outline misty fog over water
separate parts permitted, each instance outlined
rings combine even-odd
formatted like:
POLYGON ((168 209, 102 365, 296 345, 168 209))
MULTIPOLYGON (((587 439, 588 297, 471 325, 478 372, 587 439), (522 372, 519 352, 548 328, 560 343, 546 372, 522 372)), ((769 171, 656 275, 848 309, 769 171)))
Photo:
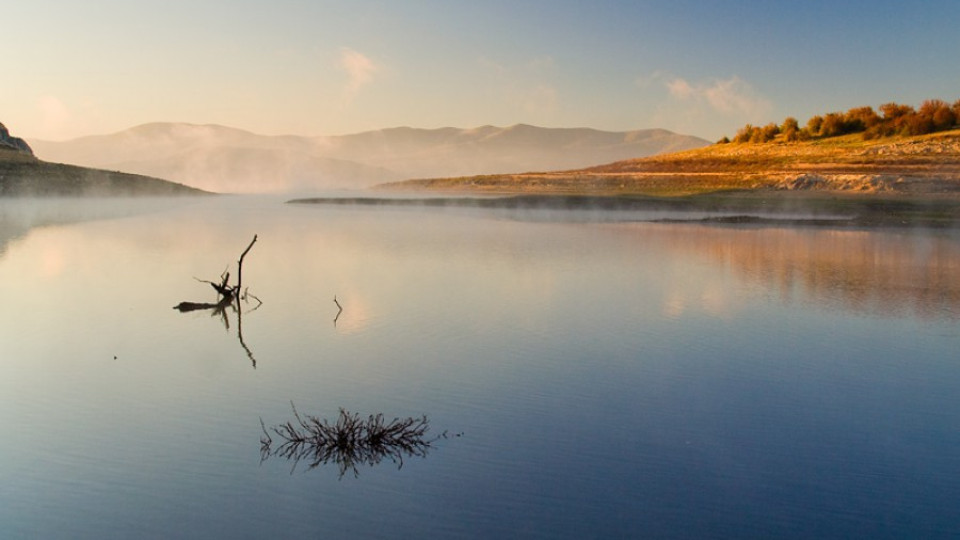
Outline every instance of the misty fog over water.
POLYGON ((165 538, 380 537, 947 538, 960 534, 960 458, 957 345, 960 341, 960 237, 953 231, 771 226, 743 227, 633 221, 639 213, 601 222, 585 211, 284 204, 277 196, 164 200, 0 202, 0 425, 0 522, 4 538, 165 538), (294 420, 291 401, 299 413, 334 420, 340 410, 392 418, 427 416, 433 440, 426 455, 363 465, 342 477, 335 462, 310 469, 278 456, 261 456, 263 428, 294 420), (215 292, 204 282, 231 270, 255 233, 258 237, 243 264, 243 284, 254 297, 233 308, 182 313, 171 308, 182 301, 215 302, 215 292))

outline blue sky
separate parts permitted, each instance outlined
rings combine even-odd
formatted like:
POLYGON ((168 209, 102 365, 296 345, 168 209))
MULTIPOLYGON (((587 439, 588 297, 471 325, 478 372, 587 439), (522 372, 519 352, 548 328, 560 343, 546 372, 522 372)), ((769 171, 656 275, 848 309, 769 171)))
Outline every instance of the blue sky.
POLYGON ((85 1, 30 0, 3 7, 5 50, 0 87, 0 119, 16 135, 54 140, 117 131, 143 123, 161 121, 223 124, 266 134, 332 135, 397 126, 426 127, 528 124, 622 130, 659 127, 715 139, 748 123, 765 123, 793 115, 803 121, 813 114, 893 101, 916 105, 926 98, 960 99, 960 31, 960 2, 824 1, 574 1, 394 2, 322 0, 245 0, 85 1))

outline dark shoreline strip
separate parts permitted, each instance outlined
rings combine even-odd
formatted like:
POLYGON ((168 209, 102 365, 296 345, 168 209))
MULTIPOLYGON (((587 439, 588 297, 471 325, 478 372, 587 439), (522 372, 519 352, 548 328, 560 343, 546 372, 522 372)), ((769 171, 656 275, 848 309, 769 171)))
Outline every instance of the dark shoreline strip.
POLYGON ((723 213, 727 215, 692 218, 668 218, 642 221, 666 223, 701 223, 727 225, 762 225, 876 228, 910 228, 919 227, 943 229, 960 228, 960 204, 953 200, 904 198, 885 198, 825 195, 798 197, 777 193, 772 195, 739 192, 672 198, 637 196, 522 195, 495 197, 378 198, 372 197, 295 199, 286 202, 293 204, 313 204, 347 206, 447 208, 472 208, 506 210, 670 211, 685 212, 723 213), (797 215, 809 216, 800 219, 797 215))

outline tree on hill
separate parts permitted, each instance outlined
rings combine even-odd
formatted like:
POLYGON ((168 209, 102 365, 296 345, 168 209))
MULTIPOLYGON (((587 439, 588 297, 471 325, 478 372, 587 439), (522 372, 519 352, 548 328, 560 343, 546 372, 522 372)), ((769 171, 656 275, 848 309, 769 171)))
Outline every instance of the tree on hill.
POLYGON ((750 142, 753 133, 756 128, 749 123, 742 128, 738 131, 733 140, 734 143, 743 143, 750 142))
POLYGON ((880 116, 876 113, 872 107, 868 106, 849 109, 844 116, 844 123, 845 131, 849 133, 863 132, 881 122, 880 116))
POLYGON ((787 117, 779 128, 785 141, 790 142, 799 140, 799 135, 800 131, 799 124, 796 118, 792 117, 787 117))
POLYGON ((774 140, 776 136, 780 134, 780 127, 774 123, 770 123, 762 128, 760 137, 762 142, 768 142, 774 140))
POLYGON ((815 115, 808 120, 805 127, 805 132, 806 138, 809 138, 818 136, 820 132, 821 126, 823 122, 823 116, 815 115))
POLYGON ((928 118, 933 131, 941 131, 952 128, 956 123, 955 115, 947 103, 938 99, 924 101, 917 113, 920 117, 928 118))
POLYGON ((820 137, 832 137, 845 134, 845 127, 844 118, 841 113, 830 113, 823 117, 823 118, 818 135, 820 137))

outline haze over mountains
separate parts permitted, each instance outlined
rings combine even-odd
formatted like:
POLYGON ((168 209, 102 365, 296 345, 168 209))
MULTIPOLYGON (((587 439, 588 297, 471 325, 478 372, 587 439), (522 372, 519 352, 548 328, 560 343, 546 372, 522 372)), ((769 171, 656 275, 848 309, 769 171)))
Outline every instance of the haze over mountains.
POLYGON ((171 180, 209 191, 241 193, 306 192, 336 189, 362 189, 379 183, 404 179, 571 169, 706 146, 707 140, 659 129, 613 132, 581 128, 543 128, 520 124, 508 127, 418 129, 403 127, 338 136, 267 136, 222 126, 154 122, 109 135, 89 136, 61 142, 29 140, 37 156, 44 160, 142 174, 171 180))

